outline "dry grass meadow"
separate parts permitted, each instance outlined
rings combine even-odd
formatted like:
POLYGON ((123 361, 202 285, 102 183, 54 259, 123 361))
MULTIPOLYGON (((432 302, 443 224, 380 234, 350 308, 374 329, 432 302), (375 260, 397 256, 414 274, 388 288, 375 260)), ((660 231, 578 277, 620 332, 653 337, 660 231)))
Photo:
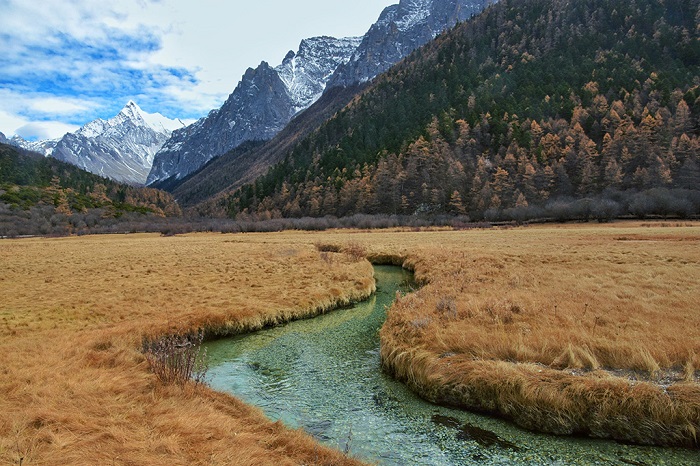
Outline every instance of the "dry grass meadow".
POLYGON ((0 241, 0 297, 0 465, 197 465, 238 464, 242 465, 357 464, 339 453, 319 446, 311 437, 269 421, 258 411, 230 397, 202 387, 162 386, 150 372, 140 349, 142 336, 159 336, 204 327, 212 333, 235 333, 311 313, 366 296, 374 289, 371 265, 337 255, 334 265, 324 262, 310 242, 278 235, 269 243, 263 235, 226 236, 221 234, 165 238, 153 235, 125 235, 0 241))
POLYGON ((700 229, 697 223, 680 225, 619 223, 607 226, 535 227, 511 230, 424 234, 425 245, 401 244, 410 251, 408 261, 429 284, 417 292, 400 299, 393 305, 381 334, 384 367, 429 400, 497 413, 527 428, 561 434, 584 434, 648 444, 699 446, 700 422, 700 229))
POLYGON ((660 224, 620 223, 608 225, 543 226, 523 228, 457 231, 366 231, 188 236, 125 235, 0 241, 0 424, 0 464, 82 464, 167 465, 189 464, 358 464, 342 454, 317 445, 308 435, 269 421, 258 410, 205 387, 161 385, 150 371, 140 348, 143 336, 155 337, 201 328, 211 335, 242 332, 309 315, 367 295, 373 288, 370 264, 342 253, 320 253, 317 247, 358 245, 371 261, 401 264, 414 270, 425 287, 396 301, 381 332, 383 366, 427 399, 498 413, 528 428, 560 433, 584 433, 648 443, 696 445, 700 424, 700 312, 700 224, 660 224))

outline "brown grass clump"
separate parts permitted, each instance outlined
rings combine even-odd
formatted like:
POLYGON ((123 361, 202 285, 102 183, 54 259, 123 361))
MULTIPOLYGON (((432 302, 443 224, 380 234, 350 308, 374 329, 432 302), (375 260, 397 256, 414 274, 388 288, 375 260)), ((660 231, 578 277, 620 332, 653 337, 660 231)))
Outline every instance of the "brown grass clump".
POLYGON ((539 227, 482 232, 422 233, 422 245, 405 240, 398 249, 412 250, 408 256, 428 285, 394 304, 381 333, 383 365, 428 400, 498 413, 527 428, 562 434, 582 433, 648 444, 697 446, 700 429, 700 387, 697 369, 700 359, 700 315, 696 303, 700 292, 700 228, 653 227, 622 223, 611 226, 539 227))
POLYGON ((0 297, 0 464, 86 464, 159 465, 233 464, 244 465, 347 465, 360 463, 322 446, 301 431, 293 431, 266 419, 259 410, 247 406, 234 398, 195 384, 161 384, 151 371, 141 347, 143 337, 153 339, 200 329, 209 335, 221 335, 254 329, 320 312, 367 296, 374 288, 371 268, 367 262, 352 262, 343 254, 334 254, 332 265, 322 261, 306 235, 199 235, 172 237, 141 235, 0 241, 0 297))

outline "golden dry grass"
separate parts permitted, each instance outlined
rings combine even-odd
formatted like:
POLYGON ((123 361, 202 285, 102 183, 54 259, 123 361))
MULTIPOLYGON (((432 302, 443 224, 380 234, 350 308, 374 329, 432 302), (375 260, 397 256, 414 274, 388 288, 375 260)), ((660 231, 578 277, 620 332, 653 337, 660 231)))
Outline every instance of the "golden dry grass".
POLYGON ((674 227, 644 226, 637 223, 620 223, 608 226, 536 227, 495 231, 442 232, 422 233, 414 239, 378 246, 377 253, 406 257, 429 285, 394 304, 381 334, 384 366, 428 399, 501 414, 528 428, 558 433, 582 433, 646 443, 697 445, 700 428, 700 387, 697 370, 700 366, 700 225, 674 227))
POLYGON ((250 235, 196 235, 169 238, 141 235, 0 241, 0 337, 0 463, 41 464, 356 464, 338 453, 316 445, 307 435, 268 421, 257 409, 205 388, 160 386, 150 372, 139 349, 142 338, 205 327, 211 334, 235 333, 307 315, 365 295, 373 288, 369 263, 353 261, 347 254, 317 252, 315 244, 366 251, 372 261, 403 264, 428 285, 396 302, 381 333, 383 365, 427 399, 500 413, 529 428, 562 433, 579 432, 649 443, 693 443, 700 423, 700 385, 698 381, 700 346, 700 224, 668 226, 619 223, 611 225, 549 226, 496 230, 291 233, 250 235))
POLYGON ((131 235, 52 239, 32 239, 0 242, 0 297, 0 463, 61 465, 94 464, 148 465, 239 464, 357 464, 341 454, 318 445, 309 436, 268 421, 257 409, 246 406, 232 397, 203 388, 161 386, 156 381, 139 350, 142 338, 201 328, 211 333, 239 332, 315 313, 368 295, 374 287, 370 265, 338 254, 333 265, 322 261, 311 242, 277 235, 273 245, 260 235, 200 235, 166 238, 150 235, 131 235))

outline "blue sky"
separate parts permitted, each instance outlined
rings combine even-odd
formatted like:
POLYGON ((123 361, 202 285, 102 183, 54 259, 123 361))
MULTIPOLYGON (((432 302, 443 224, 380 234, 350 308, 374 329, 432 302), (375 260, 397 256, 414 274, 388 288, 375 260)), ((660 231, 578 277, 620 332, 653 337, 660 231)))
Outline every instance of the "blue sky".
POLYGON ((255 0, 250 2, 218 0, 40 0, 0 0, 0 127, 7 137, 17 134, 29 140, 55 138, 95 119, 113 117, 131 98, 146 112, 159 112, 170 118, 196 119, 219 107, 234 88, 247 68, 257 66, 263 59, 274 66, 281 62, 287 51, 296 50, 301 39, 321 35, 340 37, 364 34, 385 7, 399 0, 255 0))

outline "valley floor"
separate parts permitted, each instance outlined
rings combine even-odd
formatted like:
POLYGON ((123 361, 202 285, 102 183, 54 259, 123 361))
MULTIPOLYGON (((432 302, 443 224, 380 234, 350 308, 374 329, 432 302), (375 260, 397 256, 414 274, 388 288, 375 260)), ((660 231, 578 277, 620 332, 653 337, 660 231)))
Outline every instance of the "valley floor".
POLYGON ((238 333, 312 314, 368 295, 374 289, 371 265, 348 254, 318 251, 340 249, 365 255, 374 262, 397 263, 413 269, 426 286, 397 300, 381 333, 384 366, 427 399, 499 413, 526 427, 561 433, 581 432, 645 442, 692 444, 700 427, 700 317, 695 300, 700 294, 700 224, 618 223, 607 225, 578 225, 479 230, 293 232, 266 234, 161 236, 122 235, 0 241, 0 368, 0 462, 11 464, 356 464, 353 460, 315 443, 308 435, 269 421, 256 409, 205 387, 162 386, 150 372, 140 349, 143 338, 202 328, 213 334, 238 333))
POLYGON ((321 259, 309 235, 217 235, 166 237, 154 235, 120 235, 0 241, 0 297, 0 464, 47 465, 205 465, 225 464, 256 465, 348 465, 360 463, 316 443, 310 436, 267 420, 260 411, 233 398, 201 386, 165 386, 157 382, 140 350, 143 336, 158 336, 200 328, 219 333, 235 333, 303 316, 367 296, 374 290, 371 265, 363 261, 354 262, 340 253, 332 266, 321 259))

